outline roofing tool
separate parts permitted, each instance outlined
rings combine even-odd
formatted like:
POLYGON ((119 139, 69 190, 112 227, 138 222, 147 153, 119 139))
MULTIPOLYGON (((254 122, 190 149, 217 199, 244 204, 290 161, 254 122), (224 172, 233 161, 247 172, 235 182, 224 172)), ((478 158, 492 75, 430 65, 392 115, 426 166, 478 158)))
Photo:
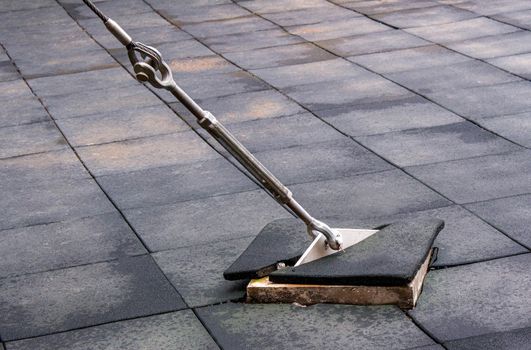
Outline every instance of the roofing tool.
MULTIPOLYGON (((429 221, 414 225, 390 225, 384 228, 364 229, 333 228, 309 214, 293 196, 292 192, 284 185, 250 152, 235 137, 212 113, 203 109, 175 82, 170 68, 156 48, 134 41, 119 24, 104 14, 89 0, 83 0, 104 23, 108 30, 125 46, 137 80, 151 84, 154 88, 167 90, 195 116, 199 125, 209 133, 278 203, 289 210, 306 225, 305 230, 313 240, 307 249, 290 249, 295 246, 290 241, 298 237, 289 234, 286 224, 272 223, 264 228, 249 247, 224 274, 226 279, 255 278, 269 276, 266 284, 249 284, 248 291, 255 301, 270 302, 289 302, 296 301, 302 303, 327 302, 359 303, 352 298, 339 295, 337 290, 331 294, 325 285, 347 284, 351 293, 353 285, 364 284, 379 287, 404 287, 411 292, 414 280, 418 282, 418 272, 431 257, 431 245, 442 226, 442 221, 429 221), (419 255, 386 265, 378 264, 379 260, 404 239, 405 234, 425 242, 417 247, 419 255), (310 290, 311 298, 301 299, 301 295, 308 295, 307 291, 299 288, 303 283, 313 283, 325 290, 310 290), (279 287, 278 283, 294 293, 276 293, 274 287, 279 287), (360 247, 352 257, 352 249, 348 250, 349 254, 340 254, 355 245, 360 247), (376 253, 374 247, 380 244, 388 246, 376 253), (420 231, 417 237, 407 230, 420 231), (290 287, 293 283, 297 288, 290 287), (264 253, 264 248, 270 249, 264 253), (386 234, 374 235, 381 232, 386 234)), ((393 297, 387 299, 369 298, 369 303, 398 302, 393 297)), ((395 290, 389 295, 397 295, 395 290)), ((349 294, 354 296, 360 293, 349 294)))

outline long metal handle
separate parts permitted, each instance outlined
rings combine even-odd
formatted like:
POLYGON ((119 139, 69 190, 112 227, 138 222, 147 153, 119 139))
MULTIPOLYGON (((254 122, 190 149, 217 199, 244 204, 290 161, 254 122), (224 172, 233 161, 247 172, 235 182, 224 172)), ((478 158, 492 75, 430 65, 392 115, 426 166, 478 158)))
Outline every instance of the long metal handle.
MULTIPOLYGON (((290 190, 285 186, 250 152, 208 111, 203 110, 188 94, 175 83, 171 70, 160 54, 155 48, 136 42, 114 21, 104 15, 98 10, 107 28, 128 50, 128 55, 137 79, 143 82, 148 82, 157 88, 161 88, 169 91, 197 118, 199 125, 212 135, 263 187, 272 194, 279 203, 288 207, 307 225, 308 232, 313 238, 320 233, 324 235, 328 244, 332 249, 339 250, 342 244, 342 238, 340 233, 332 229, 326 224, 312 217, 294 198, 290 190)), ((88 5, 90 1, 84 0, 88 5)), ((92 4, 92 10, 96 7, 92 4)))

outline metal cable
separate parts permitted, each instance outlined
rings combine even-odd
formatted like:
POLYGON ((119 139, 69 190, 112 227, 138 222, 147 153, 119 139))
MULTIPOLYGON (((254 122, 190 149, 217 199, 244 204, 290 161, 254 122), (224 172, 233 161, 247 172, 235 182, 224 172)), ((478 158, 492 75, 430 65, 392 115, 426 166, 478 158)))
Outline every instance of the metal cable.
POLYGON ((109 17, 107 16, 102 12, 89 0, 82 0, 105 24, 109 19, 109 17))

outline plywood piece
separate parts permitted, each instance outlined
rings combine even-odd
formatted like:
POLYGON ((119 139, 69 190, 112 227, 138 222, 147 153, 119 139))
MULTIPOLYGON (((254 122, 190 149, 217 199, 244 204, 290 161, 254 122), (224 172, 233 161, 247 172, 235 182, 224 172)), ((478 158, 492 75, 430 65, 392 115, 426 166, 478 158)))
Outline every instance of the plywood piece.
POLYGON ((409 284, 401 286, 362 286, 334 285, 288 284, 270 282, 268 277, 251 280, 247 287, 247 302, 254 303, 297 303, 303 305, 309 305, 319 303, 327 303, 361 305, 371 305, 394 304, 405 309, 413 308, 415 305, 421 292, 423 283, 428 270, 433 253, 432 249, 416 274, 413 280, 409 284))

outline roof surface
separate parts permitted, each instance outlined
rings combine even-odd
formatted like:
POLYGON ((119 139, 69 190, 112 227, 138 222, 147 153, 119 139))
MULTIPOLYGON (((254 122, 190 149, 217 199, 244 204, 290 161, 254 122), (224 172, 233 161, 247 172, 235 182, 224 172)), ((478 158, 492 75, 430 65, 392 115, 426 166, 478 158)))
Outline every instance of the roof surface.
POLYGON ((222 122, 284 182, 313 216, 371 224, 406 218, 432 216, 447 222, 436 241, 440 253, 415 310, 403 311, 394 306, 319 305, 303 308, 292 305, 249 305, 242 302, 245 283, 224 281, 222 274, 267 222, 291 216, 234 166, 174 98, 133 81, 124 49, 80 0, 4 1, 0 7, 0 211, 0 349, 218 349, 322 349, 326 348, 405 349, 523 348, 531 342, 531 229, 531 4, 530 0, 350 1, 298 0, 241 1, 215 0, 115 0, 96 3, 139 41, 157 47, 169 63, 179 84, 222 122))

